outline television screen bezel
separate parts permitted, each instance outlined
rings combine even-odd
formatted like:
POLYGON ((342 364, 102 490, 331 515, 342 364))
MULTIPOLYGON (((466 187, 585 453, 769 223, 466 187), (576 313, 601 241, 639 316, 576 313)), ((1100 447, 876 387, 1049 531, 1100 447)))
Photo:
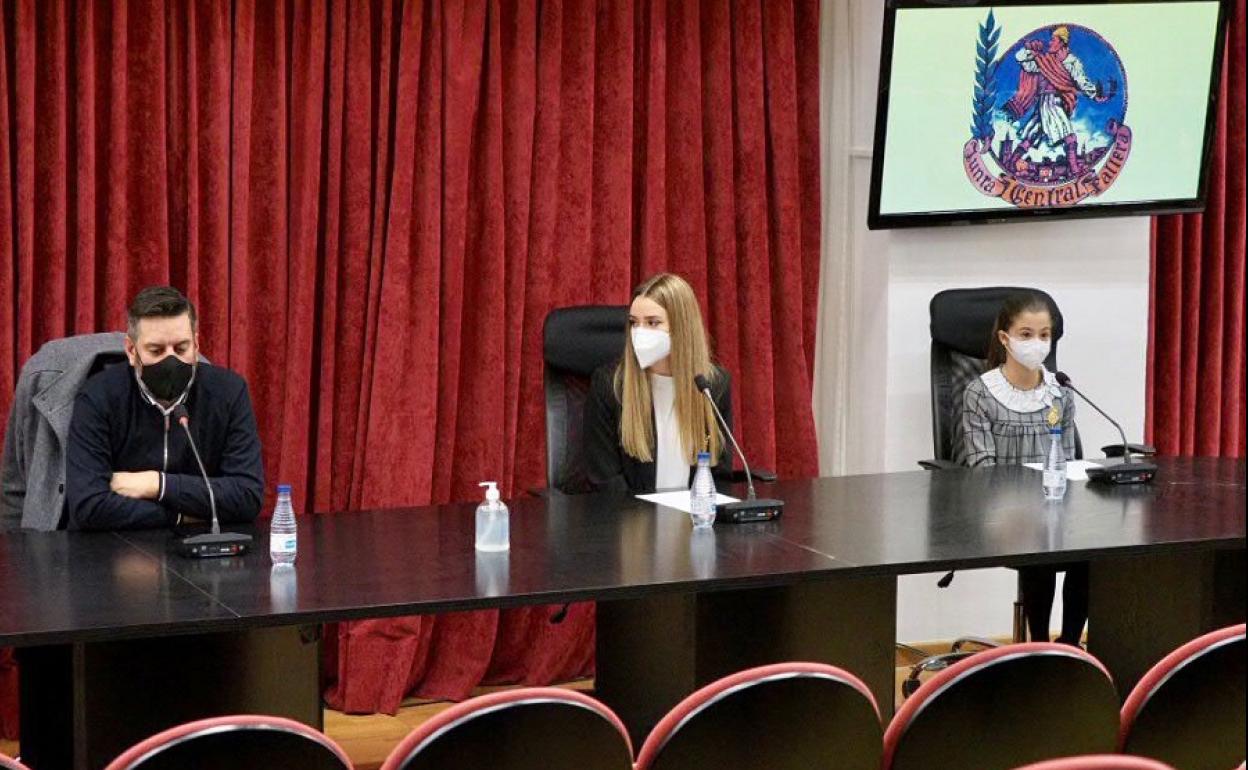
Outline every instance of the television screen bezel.
POLYGON ((896 15, 898 10, 920 8, 952 8, 1085 5, 1196 2, 1208 0, 1041 0, 999 0, 992 2, 977 0, 949 0, 945 2, 922 0, 886 0, 881 48, 880 68, 869 197, 868 226, 870 230, 973 224, 990 224, 1025 221, 1077 219, 1201 212, 1207 204, 1209 165, 1217 119, 1227 32, 1229 0, 1219 0, 1209 93, 1197 194, 1192 198, 1112 203, 1086 203, 1064 208, 956 210, 882 214, 880 210, 896 15))

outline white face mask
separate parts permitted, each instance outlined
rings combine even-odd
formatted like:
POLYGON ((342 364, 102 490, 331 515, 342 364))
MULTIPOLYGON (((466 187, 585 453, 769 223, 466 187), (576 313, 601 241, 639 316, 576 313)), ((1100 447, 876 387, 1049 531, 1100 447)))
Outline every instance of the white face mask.
POLYGON ((663 330, 639 327, 631 330, 632 345, 639 365, 643 370, 668 357, 671 349, 671 341, 669 333, 663 330))
POLYGON ((1051 349, 1051 340, 1035 338, 1025 340, 1010 337, 1008 347, 1010 354, 1016 361, 1030 370, 1037 370, 1041 368, 1051 349))

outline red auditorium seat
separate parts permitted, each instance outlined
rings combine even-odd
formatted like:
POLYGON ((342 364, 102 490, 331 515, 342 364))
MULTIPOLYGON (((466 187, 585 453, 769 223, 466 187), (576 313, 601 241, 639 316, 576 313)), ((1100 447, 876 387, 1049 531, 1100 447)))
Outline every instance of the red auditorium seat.
POLYGON ((632 747, 623 723, 607 706, 583 693, 557 688, 523 688, 477 697, 449 708, 413 731, 392 751, 380 770, 468 770, 479 767, 488 770, 632 770, 632 747))
POLYGON ((1028 765, 1016 770, 1175 770, 1170 766, 1152 759, 1118 754, 1107 754, 1057 759, 1028 765))
POLYGON ((695 692, 671 710, 651 732, 638 755, 637 770, 703 770, 707 768, 755 767, 770 770, 805 770, 818 767, 833 767, 843 770, 878 770, 881 753, 882 728, 878 706, 866 685, 850 673, 828 665, 796 662, 759 667, 725 677, 695 692))
POLYGON ((157 734, 133 746, 108 765, 106 770, 268 770, 274 768, 299 768, 303 770, 350 770, 352 765, 344 751, 326 735, 304 724, 281 717, 257 715, 238 715, 206 719, 183 724, 157 734))
POLYGON ((1125 701, 1121 714, 1120 748, 1125 753, 1156 758, 1186 770, 1233 768, 1245 758, 1246 651, 1244 623, 1203 635, 1183 645, 1165 657, 1146 673, 1125 701))
POLYGON ((1112 752, 1116 745, 1118 697, 1109 673, 1098 660, 1081 649, 1065 645, 1043 642, 1008 645, 982 652, 958 662, 926 681, 903 705, 885 731, 883 770, 929 770, 933 768, 975 768, 979 770, 1007 770, 1032 762, 1059 757, 1112 752))

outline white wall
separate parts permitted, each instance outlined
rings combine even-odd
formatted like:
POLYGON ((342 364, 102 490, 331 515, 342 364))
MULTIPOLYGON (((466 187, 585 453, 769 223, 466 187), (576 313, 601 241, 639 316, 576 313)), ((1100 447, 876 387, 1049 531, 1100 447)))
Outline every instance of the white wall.
MULTIPOLYGON (((871 232, 865 227, 883 0, 825 0, 823 27, 825 108, 824 112, 825 220, 820 338, 815 401, 822 471, 829 473, 910 471, 931 452, 928 356, 928 301, 940 289, 1001 284, 1038 286, 1052 294, 1066 318, 1066 335, 1059 346, 1059 364, 1086 392, 1111 409, 1134 441, 1143 438, 1148 307, 1149 223, 1146 218, 1132 218, 871 232)), ((911 641, 945 639, 968 633, 1008 635, 1016 572, 999 569, 961 572, 947 590, 935 587, 937 575, 905 577, 898 588, 898 638, 911 641)), ((1118 434, 1086 407, 1077 418, 1089 457, 1118 434)), ((1060 595, 1053 614, 1055 627, 1060 621, 1060 595)))

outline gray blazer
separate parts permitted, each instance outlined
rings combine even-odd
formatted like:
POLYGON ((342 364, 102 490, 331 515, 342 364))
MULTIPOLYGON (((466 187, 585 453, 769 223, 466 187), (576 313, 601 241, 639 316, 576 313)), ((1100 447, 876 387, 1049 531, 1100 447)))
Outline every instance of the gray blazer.
POLYGON ((48 342, 24 364, 18 379, 4 440, 3 457, 0 463, 0 531, 18 527, 46 531, 57 530, 64 508, 65 448, 76 396, 100 357, 107 356, 125 360, 123 332, 114 332, 69 337, 48 342))

